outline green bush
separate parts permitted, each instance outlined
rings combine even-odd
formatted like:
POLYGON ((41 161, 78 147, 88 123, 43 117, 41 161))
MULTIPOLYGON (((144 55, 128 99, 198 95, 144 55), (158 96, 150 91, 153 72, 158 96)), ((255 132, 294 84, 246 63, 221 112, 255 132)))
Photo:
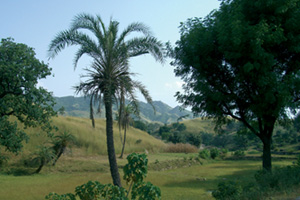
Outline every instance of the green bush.
POLYGON ((238 150, 233 153, 233 157, 237 158, 241 158, 245 157, 245 152, 241 150, 238 150))
POLYGON ((294 188, 298 188, 300 184, 300 167, 296 166, 290 166, 286 167, 273 169, 272 173, 264 170, 258 171, 255 175, 255 182, 250 183, 247 185, 243 186, 235 182, 231 181, 227 182, 223 182, 218 185, 218 189, 212 193, 213 197, 219 200, 252 199, 265 199, 270 195, 274 196, 278 193, 287 193, 291 192, 294 188))
POLYGON ((220 152, 217 148, 214 148, 210 150, 210 156, 213 160, 214 159, 219 156, 220 152))
POLYGON ((210 154, 209 150, 205 149, 199 152, 199 157, 203 159, 209 159, 210 158, 210 154))
POLYGON ((213 192, 212 194, 214 198, 215 198, 218 200, 240 200, 240 196, 243 190, 242 189, 241 185, 237 183, 232 181, 227 181, 229 182, 222 182, 219 184, 218 185, 218 189, 214 191, 213 192))
POLYGON ((224 158, 226 157, 228 153, 228 149, 224 148, 220 150, 220 156, 222 159, 226 159, 224 158))

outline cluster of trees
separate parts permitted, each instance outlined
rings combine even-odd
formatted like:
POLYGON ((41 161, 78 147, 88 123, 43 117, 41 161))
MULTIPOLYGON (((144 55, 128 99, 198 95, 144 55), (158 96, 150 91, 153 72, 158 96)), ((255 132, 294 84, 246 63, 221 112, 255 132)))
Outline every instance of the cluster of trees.
POLYGON ((162 139, 168 142, 177 143, 188 143, 193 145, 197 147, 200 147, 201 143, 201 136, 197 133, 193 133, 186 131, 186 127, 185 124, 176 122, 170 125, 165 125, 160 127, 160 128, 153 134, 158 136, 162 139))

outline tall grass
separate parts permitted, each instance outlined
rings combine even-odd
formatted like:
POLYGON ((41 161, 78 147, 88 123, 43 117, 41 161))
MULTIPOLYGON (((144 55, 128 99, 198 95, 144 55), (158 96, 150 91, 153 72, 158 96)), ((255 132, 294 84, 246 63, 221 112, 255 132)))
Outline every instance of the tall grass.
MULTIPOLYGON (((59 132, 67 132, 72 134, 76 139, 76 144, 72 146, 80 148, 84 154, 89 155, 99 154, 100 155, 107 155, 106 138, 106 127, 104 119, 96 119, 96 128, 92 128, 90 120, 85 118, 67 117, 60 117, 62 116, 53 118, 53 125, 57 126, 59 132)), ((127 132, 127 137, 126 142, 125 153, 139 152, 143 152, 146 150, 152 152, 157 152, 162 150, 165 148, 165 144, 161 141, 140 130, 130 127, 127 132)), ((42 132, 41 128, 31 128, 26 131, 30 137, 29 143, 24 145, 24 152, 31 152, 36 146, 41 145, 50 140, 46 137, 46 133, 42 132)), ((122 145, 119 134, 117 123, 114 123, 114 139, 116 152, 118 155, 121 151, 122 145)))

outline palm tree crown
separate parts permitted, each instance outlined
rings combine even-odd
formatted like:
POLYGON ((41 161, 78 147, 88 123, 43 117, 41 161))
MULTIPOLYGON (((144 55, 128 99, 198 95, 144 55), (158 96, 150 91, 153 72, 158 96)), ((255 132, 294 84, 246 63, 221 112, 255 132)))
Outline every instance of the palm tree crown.
MULTIPOLYGON (((91 98, 91 118, 94 126, 93 113, 93 103, 98 102, 103 98, 105 107, 106 119, 107 148, 111 172, 114 184, 121 186, 115 155, 113 137, 112 103, 118 103, 117 99, 128 97, 132 100, 136 100, 134 93, 136 89, 140 90, 145 97, 147 101, 152 102, 148 92, 140 82, 134 81, 131 77, 133 74, 129 72, 129 58, 149 53, 158 61, 163 63, 164 59, 164 52, 162 43, 153 37, 148 27, 141 23, 132 23, 119 34, 119 23, 111 19, 109 25, 106 27, 100 16, 93 16, 84 13, 76 16, 71 24, 71 26, 68 30, 60 32, 51 42, 49 48, 49 58, 53 58, 62 50, 67 46, 73 45, 80 46, 75 54, 74 63, 74 68, 77 67, 78 60, 84 55, 89 55, 92 59, 92 63, 90 67, 85 69, 88 73, 83 76, 88 79, 75 87, 77 93, 81 92, 86 96, 91 98), (140 33, 142 36, 127 38, 131 33, 140 33)), ((122 101, 120 100, 122 106, 122 101)))

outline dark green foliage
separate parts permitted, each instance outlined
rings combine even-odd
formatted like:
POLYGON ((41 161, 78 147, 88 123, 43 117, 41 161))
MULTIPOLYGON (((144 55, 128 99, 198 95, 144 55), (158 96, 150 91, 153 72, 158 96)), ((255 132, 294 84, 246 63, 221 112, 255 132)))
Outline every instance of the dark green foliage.
POLYGON ((185 131, 186 129, 186 125, 182 123, 180 123, 176 122, 178 123, 173 123, 169 125, 165 125, 160 127, 158 131, 159 136, 164 140, 174 143, 174 144, 179 143, 188 143, 198 147, 201 145, 202 141, 201 135, 199 134, 189 132, 185 131))
POLYGON ((154 186, 152 183, 148 182, 141 182, 143 183, 135 184, 134 185, 132 189, 132 200, 138 199, 139 200, 151 200, 160 199, 161 197, 161 192, 159 188, 160 187, 154 186))
POLYGON ((215 148, 211 149, 210 150, 210 156, 213 160, 214 159, 219 156, 220 152, 219 149, 215 148))
POLYGON ((123 179, 128 183, 132 181, 135 182, 142 182, 144 178, 145 178, 147 174, 147 170, 148 160, 146 155, 144 154, 139 154, 133 153, 128 156, 127 155, 128 164, 125 165, 123 169, 124 173, 124 175, 123 179))
POLYGON ((228 153, 228 149, 223 148, 222 150, 221 148, 219 155, 221 158, 221 159, 225 159, 228 153))
POLYGON ((212 145, 212 143, 214 139, 214 135, 211 133, 202 132, 198 133, 200 134, 202 141, 203 144, 207 146, 212 145))
POLYGON ((127 200, 126 194, 126 190, 123 188, 109 184, 101 184, 100 182, 96 181, 89 181, 89 182, 80 186, 76 187, 75 192, 78 197, 82 200, 96 200, 100 199, 109 200, 113 199, 118 200, 127 200))
POLYGON ((241 150, 236 150, 233 154, 234 157, 239 159, 245 157, 245 152, 241 150))
POLYGON ((11 122, 9 121, 7 116, 0 118, 0 145, 5 147, 7 151, 9 151, 16 154, 21 151, 21 150, 23 146, 22 141, 26 141, 29 139, 25 132, 17 128, 17 122, 11 122))
POLYGON ((171 132, 170 136, 167 141, 169 141, 175 144, 178 143, 185 143, 186 141, 185 134, 181 132, 176 131, 172 133, 171 132))
POLYGON ((185 134, 186 136, 185 135, 186 139, 186 142, 193 145, 197 147, 201 147, 200 146, 202 142, 202 139, 200 134, 194 133, 189 133, 189 132, 185 134))
POLYGON ((147 126, 144 122, 140 121, 134 121, 133 126, 134 127, 143 131, 147 131, 147 126))
POLYGON ((70 194, 70 193, 62 195, 59 195, 55 193, 51 193, 44 198, 47 200, 76 200, 76 198, 74 194, 70 194))
POLYGON ((220 133, 215 135, 213 138, 213 140, 211 144, 214 146, 222 148, 226 148, 231 144, 233 143, 233 136, 228 133, 229 132, 223 132, 225 133, 220 133))
POLYGON ((10 38, 6 39, 2 39, 0 45, 0 145, 4 146, 6 150, 16 153, 22 150, 22 141, 28 139, 25 132, 18 129, 16 122, 8 120, 10 116, 16 117, 19 122, 23 123, 25 127, 31 127, 42 126, 43 129, 49 133, 53 128, 50 124, 50 118, 56 114, 53 110, 54 100, 51 94, 41 87, 37 88, 38 81, 45 78, 51 74, 51 70, 47 65, 35 58, 35 53, 33 49, 24 44, 16 43, 10 38))
POLYGON ((294 0, 285 1, 279 0, 258 0, 254 1, 244 0, 228 0, 221 3, 220 9, 211 13, 205 19, 197 18, 189 19, 180 25, 180 40, 176 42, 176 47, 169 52, 174 59, 172 64, 176 67, 175 71, 176 75, 182 78, 185 83, 184 88, 184 93, 177 93, 177 100, 187 106, 191 106, 194 113, 199 115, 214 118, 217 122, 217 128, 229 122, 228 117, 239 121, 263 142, 263 168, 271 171, 271 144, 274 126, 277 120, 287 119, 290 111, 296 115, 300 100, 300 78, 299 74, 300 68, 300 51, 299 47, 300 41, 300 0, 294 0))
POLYGON ((212 193, 213 197, 218 200, 240 200, 240 194, 242 193, 242 189, 241 185, 235 182, 231 181, 227 182, 223 182, 219 184, 218 185, 218 189, 212 193))
POLYGON ((203 159, 209 159, 210 157, 210 151, 207 149, 203 149, 205 150, 201 150, 199 153, 199 157, 203 159))

